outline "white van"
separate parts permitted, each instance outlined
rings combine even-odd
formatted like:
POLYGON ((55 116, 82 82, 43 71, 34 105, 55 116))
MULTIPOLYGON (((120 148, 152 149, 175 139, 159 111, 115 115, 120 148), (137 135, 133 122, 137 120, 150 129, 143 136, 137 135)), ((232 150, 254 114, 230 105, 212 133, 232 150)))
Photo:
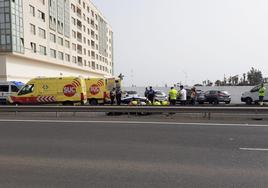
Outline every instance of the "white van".
POLYGON ((7 104, 7 98, 12 95, 17 93, 19 90, 24 84, 20 82, 10 81, 11 82, 7 81, 0 81, 0 104, 7 104))
MULTIPOLYGON (((249 105, 253 103, 253 101, 256 105, 257 104, 259 100, 259 90, 261 86, 262 85, 258 85, 254 87, 249 91, 242 93, 241 100, 243 102, 244 102, 249 105)), ((267 84, 264 84, 265 89, 266 87, 266 94, 264 98, 264 102, 268 102, 268 83, 266 83, 267 84)))

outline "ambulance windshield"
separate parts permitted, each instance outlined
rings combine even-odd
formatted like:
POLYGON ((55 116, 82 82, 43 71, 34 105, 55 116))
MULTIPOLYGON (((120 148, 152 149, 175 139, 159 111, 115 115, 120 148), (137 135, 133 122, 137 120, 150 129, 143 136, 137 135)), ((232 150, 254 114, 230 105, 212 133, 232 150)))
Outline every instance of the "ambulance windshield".
POLYGON ((34 90, 34 85, 32 84, 28 85, 25 85, 21 90, 18 95, 25 95, 33 92, 34 90))

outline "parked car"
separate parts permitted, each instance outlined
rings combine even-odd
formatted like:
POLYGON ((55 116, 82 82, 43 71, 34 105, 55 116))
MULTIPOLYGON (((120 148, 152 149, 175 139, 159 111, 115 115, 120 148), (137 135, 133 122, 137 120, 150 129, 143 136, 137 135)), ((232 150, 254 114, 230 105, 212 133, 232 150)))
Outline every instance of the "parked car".
POLYGON ((167 95, 162 91, 156 90, 155 93, 155 100, 158 101, 167 101, 168 99, 167 95))
MULTIPOLYGON (((206 102, 205 94, 204 91, 200 90, 196 90, 196 103, 203 104, 205 103, 203 102, 206 102)), ((191 104, 191 89, 187 88, 186 87, 187 95, 187 99, 186 104, 191 104)), ((180 103, 181 102, 180 97, 181 96, 178 96, 177 101, 177 103, 180 103)))
POLYGON ((131 97, 139 97, 139 95, 137 91, 123 91, 122 96, 122 98, 131 97))
MULTIPOLYGON (((258 103, 259 99, 259 93, 258 93, 261 86, 262 85, 258 85, 254 87, 249 91, 242 93, 241 100, 243 102, 244 102, 249 105, 253 103, 258 103)), ((266 90, 266 94, 263 101, 268 102, 268 90, 266 90)), ((266 84, 268 83, 264 84, 264 87, 268 88, 268 84, 266 84)))
POLYGON ((122 104, 126 104, 126 105, 130 104, 131 101, 134 100, 136 101, 148 103, 149 101, 146 97, 134 96, 130 96, 122 98, 121 102, 122 104))
POLYGON ((8 81, 6 82, 0 82, 0 104, 7 104, 8 102, 8 97, 12 95, 17 93, 21 88, 24 84, 22 82, 8 81))
POLYGON ((231 96, 227 91, 211 90, 210 90, 205 92, 205 101, 210 103, 211 104, 219 104, 220 102, 224 102, 226 104, 230 104, 231 100, 231 96))
POLYGON ((196 102, 200 104, 204 104, 206 100, 205 93, 205 92, 201 90, 197 90, 196 93, 197 91, 197 97, 196 102))

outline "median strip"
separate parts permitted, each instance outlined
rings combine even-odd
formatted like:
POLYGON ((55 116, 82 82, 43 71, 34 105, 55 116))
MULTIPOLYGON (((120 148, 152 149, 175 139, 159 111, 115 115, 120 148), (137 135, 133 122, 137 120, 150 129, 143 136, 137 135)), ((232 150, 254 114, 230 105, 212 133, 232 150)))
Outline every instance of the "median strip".
POLYGON ((240 150, 249 151, 268 151, 268 149, 264 148, 239 148, 240 150))
POLYGON ((111 124, 140 124, 161 125, 188 125, 207 126, 231 126, 250 127, 268 127, 268 125, 254 124, 238 124, 232 123, 234 124, 222 123, 201 123, 177 122, 165 122, 157 121, 159 122, 133 121, 102 121, 82 120, 29 120, 23 119, 19 120, 9 119, 1 119, 0 122, 26 122, 45 123, 92 123, 111 124))

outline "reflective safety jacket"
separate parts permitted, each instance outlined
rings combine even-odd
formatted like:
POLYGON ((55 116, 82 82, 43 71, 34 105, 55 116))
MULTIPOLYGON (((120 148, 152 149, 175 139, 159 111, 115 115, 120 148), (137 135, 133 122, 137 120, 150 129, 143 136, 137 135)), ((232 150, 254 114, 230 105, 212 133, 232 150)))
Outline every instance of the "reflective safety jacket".
POLYGON ((265 87, 261 87, 259 90, 259 96, 264 97, 266 94, 266 88, 265 87))
POLYGON ((169 96, 170 100, 176 100, 177 99, 178 91, 175 89, 171 89, 169 92, 169 96))

